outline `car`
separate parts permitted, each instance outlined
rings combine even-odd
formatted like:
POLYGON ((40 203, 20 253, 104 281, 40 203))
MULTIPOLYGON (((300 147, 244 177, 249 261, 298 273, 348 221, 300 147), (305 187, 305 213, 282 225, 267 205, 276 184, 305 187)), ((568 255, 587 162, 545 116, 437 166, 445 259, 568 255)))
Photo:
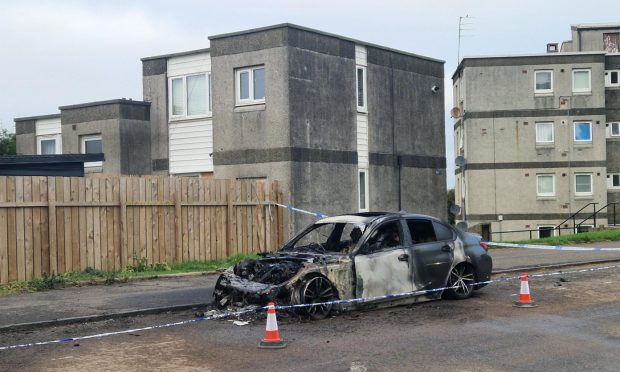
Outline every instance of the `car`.
MULTIPOLYGON (((366 212, 323 218, 312 224, 287 242, 275 252, 260 253, 258 259, 244 260, 223 272, 218 279, 214 291, 214 302, 221 307, 232 306, 263 305, 272 300, 280 304, 318 304, 304 308, 310 317, 317 319, 326 317, 334 308, 331 300, 369 299, 377 305, 404 304, 447 297, 461 300, 470 297, 473 291, 484 286, 481 282, 490 281, 492 262, 488 248, 479 235, 459 230, 431 216, 401 212, 366 212), (423 295, 395 296, 391 295, 427 290, 423 295)), ((339 307, 356 308, 363 302, 357 300, 339 307)))

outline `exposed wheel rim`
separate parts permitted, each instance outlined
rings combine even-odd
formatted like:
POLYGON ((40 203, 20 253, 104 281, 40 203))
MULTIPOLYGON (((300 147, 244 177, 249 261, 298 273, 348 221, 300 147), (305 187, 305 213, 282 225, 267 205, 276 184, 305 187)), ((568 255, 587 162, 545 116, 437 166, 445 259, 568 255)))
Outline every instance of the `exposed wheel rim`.
POLYGON ((475 277, 473 271, 466 265, 459 265, 452 269, 450 276, 450 286, 454 292, 460 295, 465 296, 469 295, 473 290, 473 285, 475 282, 475 277))
MULTIPOLYGON (((301 296, 302 303, 308 304, 328 302, 335 297, 335 292, 330 282, 326 278, 319 276, 312 278, 306 282, 304 286, 302 287, 301 296)), ((319 304, 321 305, 312 306, 307 309, 308 314, 312 316, 327 316, 331 309, 333 304, 319 304)))

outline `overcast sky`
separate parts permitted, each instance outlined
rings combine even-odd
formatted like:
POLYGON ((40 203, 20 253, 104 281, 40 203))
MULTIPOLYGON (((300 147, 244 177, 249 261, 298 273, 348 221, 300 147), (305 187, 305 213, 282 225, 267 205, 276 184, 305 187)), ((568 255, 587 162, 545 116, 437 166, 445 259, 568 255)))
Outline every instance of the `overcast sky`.
MULTIPOLYGON (((398 49, 445 60, 446 90, 446 112, 452 107, 450 78, 457 64, 458 26, 459 16, 473 16, 461 44, 461 55, 543 53, 547 42, 559 42, 570 39, 570 25, 578 23, 597 23, 618 21, 620 2, 616 0, 602 1, 565 0, 561 1, 452 1, 363 1, 322 0, 202 1, 111 1, 26 1, 0 0, 0 69, 4 71, 0 91, 0 126, 14 132, 13 118, 18 117, 57 113, 58 106, 118 98, 142 99, 141 72, 141 57, 209 47, 208 36, 280 23, 289 22, 398 49)), ((454 184, 454 157, 452 147, 452 122, 446 114, 446 135, 449 188, 454 184)))

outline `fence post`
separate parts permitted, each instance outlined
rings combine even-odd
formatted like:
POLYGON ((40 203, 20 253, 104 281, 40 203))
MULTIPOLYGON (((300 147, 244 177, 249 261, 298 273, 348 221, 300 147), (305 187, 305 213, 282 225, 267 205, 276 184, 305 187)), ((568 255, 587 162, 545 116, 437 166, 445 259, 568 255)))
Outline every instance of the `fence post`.
POLYGON ((53 274, 58 274, 57 261, 57 248, 56 211, 56 188, 55 190, 56 183, 54 177, 48 177, 48 218, 49 222, 48 233, 49 231, 50 273, 53 274))
POLYGON ((173 179, 174 183, 175 191, 175 196, 174 200, 175 206, 175 225, 176 229, 175 250, 176 262, 182 262, 183 258, 182 251, 182 224, 181 191, 181 178, 173 179))
POLYGON ((228 182, 227 197, 227 221, 226 219, 227 227, 227 240, 226 255, 229 255, 233 252, 237 253, 236 247, 234 247, 235 242, 234 235, 234 215, 233 204, 236 193, 235 190, 235 180, 230 178, 228 182))
POLYGON ((119 189, 120 216, 121 246, 121 268, 125 268, 127 266, 128 248, 127 223, 127 192, 126 181, 127 181, 125 177, 120 177, 119 182, 120 182, 119 189))
POLYGON ((597 215, 596 206, 596 202, 593 206, 594 211, 593 216, 593 226, 595 232, 597 227, 596 224, 596 213, 597 215))

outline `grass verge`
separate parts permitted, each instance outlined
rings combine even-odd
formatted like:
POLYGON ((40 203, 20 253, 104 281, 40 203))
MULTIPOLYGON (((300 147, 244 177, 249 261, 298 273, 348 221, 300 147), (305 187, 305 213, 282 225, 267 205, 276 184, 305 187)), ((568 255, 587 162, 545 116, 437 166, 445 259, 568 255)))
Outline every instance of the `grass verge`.
POLYGON ((568 235, 555 236, 547 238, 529 240, 511 241, 511 243, 522 244, 535 244, 556 245, 560 245, 578 243, 590 243, 600 241, 616 241, 620 240, 620 229, 610 229, 608 230, 594 231, 568 235))
POLYGON ((247 259, 257 258, 256 254, 241 254, 224 259, 208 261, 192 261, 172 264, 160 263, 148 264, 145 259, 134 258, 134 264, 128 266, 123 270, 110 272, 94 269, 89 267, 82 271, 49 276, 47 275, 27 281, 15 281, 0 285, 0 296, 4 296, 19 293, 37 292, 60 288, 67 286, 97 284, 111 284, 117 282, 124 282, 132 278, 160 276, 161 275, 201 272, 208 272, 226 268, 235 264, 242 260, 247 259))

